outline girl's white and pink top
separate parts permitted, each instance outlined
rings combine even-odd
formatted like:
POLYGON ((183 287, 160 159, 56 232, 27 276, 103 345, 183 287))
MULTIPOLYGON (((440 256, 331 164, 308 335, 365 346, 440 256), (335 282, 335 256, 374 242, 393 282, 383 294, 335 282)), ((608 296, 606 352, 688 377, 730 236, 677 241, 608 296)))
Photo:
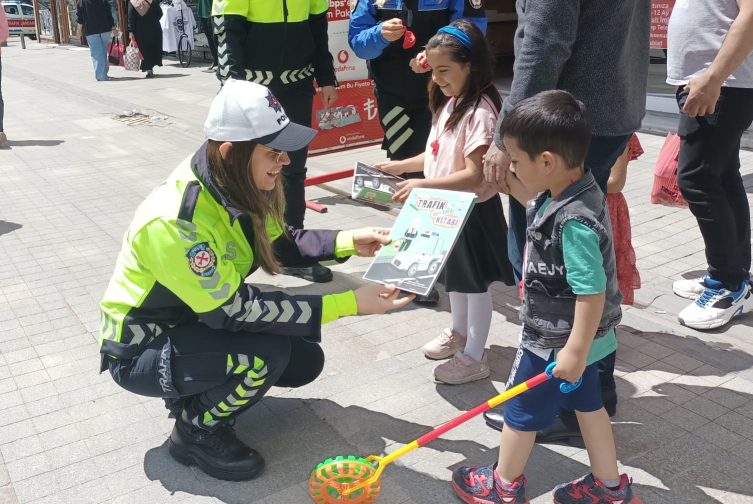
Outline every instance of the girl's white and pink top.
MULTIPOLYGON (((482 146, 490 146, 493 141, 498 112, 489 98, 484 96, 476 108, 469 109, 453 131, 446 130, 445 126, 456 104, 455 96, 449 99, 439 116, 437 123, 432 126, 426 149, 424 169, 424 173, 427 178, 437 178, 450 175, 466 168, 465 158, 478 148, 482 146), (439 144, 438 152, 434 156, 432 144, 436 140, 439 144)), ((479 186, 468 190, 477 193, 479 203, 486 201, 498 192, 484 180, 479 186)))

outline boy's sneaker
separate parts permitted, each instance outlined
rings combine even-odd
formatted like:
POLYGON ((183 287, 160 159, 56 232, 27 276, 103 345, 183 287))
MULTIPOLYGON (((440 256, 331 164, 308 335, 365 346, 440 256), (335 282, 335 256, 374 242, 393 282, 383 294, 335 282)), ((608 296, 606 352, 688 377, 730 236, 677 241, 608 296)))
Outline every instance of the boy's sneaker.
POLYGON ((696 329, 713 329, 726 325, 733 318, 753 309, 753 300, 751 291, 753 287, 750 281, 743 282, 738 290, 733 292, 724 288, 721 282, 708 278, 704 282, 706 287, 701 295, 693 304, 681 311, 678 317, 681 324, 696 329))
POLYGON ((591 473, 582 478, 573 482, 560 485, 554 489, 552 495, 555 504, 581 504, 586 502, 589 504, 643 504, 642 500, 635 496, 631 488, 632 480, 629 480, 625 474, 621 475, 620 487, 616 490, 612 490, 607 487, 599 480, 595 478, 591 473))
POLYGON ((527 481, 524 475, 519 476, 511 485, 504 485, 495 469, 496 464, 491 466, 478 468, 462 467, 456 470, 453 475, 453 487, 459 497, 468 504, 530 504, 524 493, 527 481))
POLYGON ((467 355, 462 352, 458 352, 448 361, 438 366, 434 370, 434 376, 436 380, 448 384, 458 385, 482 379, 489 377, 490 373, 486 353, 483 354, 482 359, 478 361, 467 355))
POLYGON ((692 279, 686 279, 675 281, 673 284, 673 291, 677 296, 688 299, 695 300, 700 297, 707 286, 705 282, 709 278, 708 274, 700 277, 692 279))
POLYGON ((446 328, 438 337, 424 345, 422 349, 425 354, 428 358, 437 360, 449 358, 465 348, 467 338, 448 328, 446 328))
POLYGON ((7 137, 5 133, 0 131, 0 146, 4 144, 7 140, 7 137))

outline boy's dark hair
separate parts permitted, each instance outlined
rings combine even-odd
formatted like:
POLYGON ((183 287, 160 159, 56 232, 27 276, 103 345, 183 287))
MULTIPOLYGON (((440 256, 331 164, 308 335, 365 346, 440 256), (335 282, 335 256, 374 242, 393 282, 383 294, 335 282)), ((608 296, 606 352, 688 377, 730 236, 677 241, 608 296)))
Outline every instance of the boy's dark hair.
MULTIPOLYGON (((437 33, 429 41, 426 47, 426 51, 438 49, 448 52, 451 59, 458 63, 470 63, 470 74, 460 102, 452 112, 445 127, 449 131, 454 131, 461 119, 469 109, 477 107, 485 94, 498 111, 501 107, 502 101, 498 91, 492 83, 494 63, 491 49, 484 35, 475 23, 466 19, 458 19, 449 25, 460 29, 468 36, 471 42, 472 50, 467 49, 454 35, 446 33, 437 33)), ((434 82, 430 80, 428 86, 430 108, 435 124, 444 106, 449 99, 434 82)))
POLYGON ((575 99, 568 91, 552 90, 542 92, 519 103, 504 117, 499 132, 500 138, 507 137, 515 139, 519 147, 533 159, 545 151, 549 151, 560 156, 569 170, 583 165, 587 155, 591 138, 591 128, 585 104, 575 99))

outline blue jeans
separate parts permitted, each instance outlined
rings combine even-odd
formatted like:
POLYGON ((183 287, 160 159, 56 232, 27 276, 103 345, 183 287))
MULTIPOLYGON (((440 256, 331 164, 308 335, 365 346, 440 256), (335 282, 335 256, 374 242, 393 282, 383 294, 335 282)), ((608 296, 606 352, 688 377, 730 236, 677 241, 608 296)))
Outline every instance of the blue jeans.
MULTIPOLYGON (((585 164, 591 171, 597 183, 606 195, 607 185, 612 167, 623 152, 632 135, 623 136, 608 137, 596 136, 592 137, 585 164)), ((508 254, 513 267, 516 282, 520 283, 525 243, 526 219, 525 207, 518 202, 514 198, 510 198, 510 218, 508 234, 508 254)), ((598 362, 602 391, 613 391, 616 387, 614 378, 615 354, 614 352, 598 362)), ((559 416, 565 416, 569 412, 561 410, 559 416)))
POLYGON ((93 35, 87 35, 86 37, 89 47, 94 68, 96 80, 101 81, 106 81, 108 78, 108 57, 107 53, 108 49, 108 44, 112 36, 111 31, 93 35))

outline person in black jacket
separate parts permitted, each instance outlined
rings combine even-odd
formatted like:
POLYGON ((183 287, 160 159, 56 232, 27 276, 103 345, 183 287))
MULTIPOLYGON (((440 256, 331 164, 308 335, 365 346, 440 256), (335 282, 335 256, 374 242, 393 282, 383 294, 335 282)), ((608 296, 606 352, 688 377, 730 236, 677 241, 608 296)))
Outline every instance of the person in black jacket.
MULTIPOLYGON (((313 80, 321 87, 324 108, 329 108, 337 98, 334 64, 328 46, 328 0, 215 0, 211 9, 218 46, 218 77, 223 84, 229 78, 246 80, 267 86, 274 94, 286 111, 291 121, 311 127, 314 91, 313 80)), ((292 162, 283 168, 285 179, 284 187, 287 206, 285 214, 285 223, 298 230, 304 227, 306 163, 308 147, 289 153, 292 162)), ((318 264, 311 268, 285 268, 283 272, 317 282, 329 282, 333 277, 329 269, 318 264)))
POLYGON ((105 0, 79 0, 76 9, 79 39, 83 45, 85 40, 89 47, 95 73, 96 81, 108 81, 108 43, 111 37, 117 37, 119 32, 115 25, 109 2, 105 0))

